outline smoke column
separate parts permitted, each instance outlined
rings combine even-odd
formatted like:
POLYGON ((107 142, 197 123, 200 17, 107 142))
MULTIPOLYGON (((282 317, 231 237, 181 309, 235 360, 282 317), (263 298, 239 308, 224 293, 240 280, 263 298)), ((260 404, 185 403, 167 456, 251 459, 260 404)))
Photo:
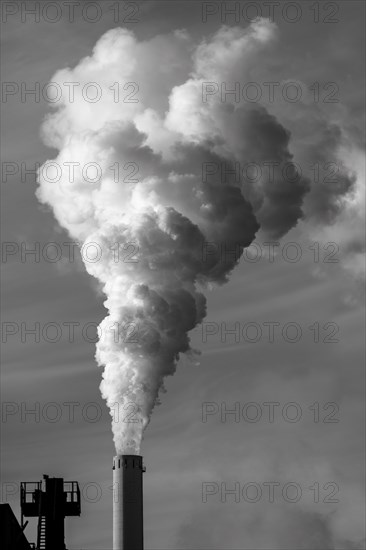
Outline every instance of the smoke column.
POLYGON ((289 185, 275 169, 273 184, 264 176, 254 185, 249 178, 233 176, 235 162, 279 163, 293 159, 289 149, 290 134, 263 106, 249 104, 236 106, 212 96, 206 103, 202 98, 202 82, 228 78, 241 66, 247 71, 268 44, 276 38, 276 26, 268 20, 258 19, 245 29, 223 27, 208 42, 204 41, 193 50, 185 30, 139 43, 131 32, 121 28, 110 30, 99 39, 91 56, 85 58, 73 69, 62 69, 51 78, 64 92, 43 124, 43 137, 46 144, 60 150, 57 159, 44 163, 39 172, 38 200, 51 207, 57 220, 81 246, 87 271, 101 283, 108 313, 100 326, 100 337, 96 351, 96 361, 104 367, 101 391, 111 410, 112 426, 117 454, 140 454, 141 439, 164 384, 164 377, 174 374, 180 353, 191 352, 188 333, 204 319, 207 303, 202 291, 211 285, 225 283, 243 251, 253 240, 259 228, 274 238, 282 236, 303 217, 302 204, 310 182, 302 176, 289 185), (203 177, 203 167, 212 167, 208 177, 203 177), (222 249, 236 250, 236 254, 222 254, 222 249), (224 175, 217 167, 226 166, 224 175), (121 421, 130 414, 131 422, 121 421))

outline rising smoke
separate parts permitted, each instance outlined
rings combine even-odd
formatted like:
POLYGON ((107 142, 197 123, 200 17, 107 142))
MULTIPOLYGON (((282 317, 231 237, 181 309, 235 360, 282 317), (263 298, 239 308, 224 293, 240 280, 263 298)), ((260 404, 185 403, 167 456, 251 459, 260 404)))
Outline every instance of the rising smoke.
MULTIPOLYGON (((255 184, 244 176, 238 181, 229 174, 235 163, 291 162, 290 133, 268 109, 258 104, 225 104, 215 97, 202 102, 202 84, 206 81, 224 81, 238 70, 249 71, 267 44, 276 39, 276 26, 267 19, 257 19, 247 29, 222 27, 208 42, 204 41, 193 50, 187 32, 180 31, 139 43, 132 32, 119 28, 108 31, 98 41, 91 56, 83 59, 75 68, 58 71, 51 79, 68 92, 73 82, 73 101, 66 93, 43 124, 44 142, 60 151, 55 161, 62 170, 62 177, 51 182, 50 171, 40 170, 38 197, 41 202, 50 205, 59 223, 83 246, 96 242, 102 253, 98 261, 85 261, 86 270, 102 284, 108 314, 100 326, 102 336, 97 345, 96 360, 104 369, 101 390, 113 417, 112 425, 117 453, 139 453, 142 436, 167 376, 174 374, 180 353, 190 352, 189 332, 202 321, 206 312, 206 300, 202 291, 210 285, 226 283, 244 248, 250 245, 259 229, 271 238, 280 238, 304 217, 303 201, 311 186, 309 177, 302 176, 291 182, 285 180, 276 166, 271 182, 265 174, 255 184), (86 83, 97 82, 102 92, 95 102, 85 101, 81 91, 86 83), (210 178, 202 178, 202 166, 220 166, 224 163, 228 170, 224 182, 220 171, 211 174, 210 178), (122 90, 125 82, 138 83, 127 90, 132 96, 115 98, 116 82, 122 90), (86 179, 82 169, 89 163, 96 163, 101 173, 86 179), (136 338, 116 337, 116 328, 133 327, 136 338), (116 257, 116 251, 127 251, 131 245, 134 252, 132 262, 116 257), (237 257, 222 255, 222 243, 230 250, 237 249, 237 257), (130 412, 133 421, 121 421, 130 412), (138 167, 138 173, 131 175, 131 167, 138 167), (70 162, 75 176, 70 179, 70 162), (213 243, 207 252, 206 243, 213 243)), ((322 195, 321 207, 315 200, 318 218, 322 208, 328 215, 339 207, 330 191, 322 195)), ((349 192, 353 182, 346 180, 337 195, 349 192)))

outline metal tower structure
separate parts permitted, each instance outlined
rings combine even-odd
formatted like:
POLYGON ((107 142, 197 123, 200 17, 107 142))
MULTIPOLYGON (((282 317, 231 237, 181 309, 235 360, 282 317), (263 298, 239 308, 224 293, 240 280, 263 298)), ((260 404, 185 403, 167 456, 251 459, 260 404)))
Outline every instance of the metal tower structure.
POLYGON ((64 532, 64 520, 66 516, 80 516, 81 511, 79 486, 76 481, 68 482, 61 478, 54 478, 44 475, 42 480, 38 482, 22 482, 20 493, 21 517, 21 527, 24 527, 24 517, 38 517, 37 543, 36 550, 66 550, 64 532))

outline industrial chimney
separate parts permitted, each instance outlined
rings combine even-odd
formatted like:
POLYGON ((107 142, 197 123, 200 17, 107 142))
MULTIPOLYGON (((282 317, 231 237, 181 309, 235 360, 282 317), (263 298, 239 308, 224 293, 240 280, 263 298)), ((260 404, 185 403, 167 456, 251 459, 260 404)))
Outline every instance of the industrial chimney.
POLYGON ((145 470, 142 457, 137 455, 118 455, 113 458, 113 550, 143 550, 143 486, 142 475, 145 470))

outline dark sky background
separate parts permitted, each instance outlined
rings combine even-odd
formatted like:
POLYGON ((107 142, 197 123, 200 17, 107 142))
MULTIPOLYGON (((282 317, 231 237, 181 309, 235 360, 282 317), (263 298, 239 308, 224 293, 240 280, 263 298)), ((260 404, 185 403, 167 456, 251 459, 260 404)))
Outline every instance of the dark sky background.
MULTIPOLYGON (((233 325, 257 322, 263 331, 257 343, 229 336, 221 342, 222 329, 203 339, 204 326, 191 331, 192 347, 202 351, 199 367, 183 356, 174 377, 170 377, 144 437, 142 452, 147 469, 144 479, 145 546, 149 549, 197 548, 354 549, 363 548, 363 501, 364 313, 360 279, 340 263, 323 263, 326 242, 342 243, 342 219, 322 233, 300 225, 285 236, 272 263, 264 253, 258 263, 242 259, 227 284, 209 292, 206 322, 233 325), (286 503, 279 492, 272 504, 264 493, 257 503, 221 501, 219 493, 202 503, 202 483, 230 483, 297 482, 303 490, 299 503, 286 503), (232 409, 235 403, 259 403, 263 413, 258 422, 234 421, 232 414, 223 423, 219 413, 202 420, 202 408, 207 401, 232 409), (297 264, 285 260, 280 253, 286 243, 296 241, 303 251, 297 264), (280 332, 286 323, 298 323, 303 334, 296 343, 288 343, 280 332), (295 401, 303 413, 298 422, 285 421, 280 410, 295 401), (327 483, 338 484, 337 503, 322 502, 332 489, 327 483), (273 422, 269 422, 265 402, 279 402, 273 422), (274 341, 269 343, 267 322, 279 322, 274 341), (336 422, 323 422, 333 409, 322 409, 328 403, 334 403, 336 422), (334 326, 338 326, 337 342, 323 342, 334 326), (314 262, 313 240, 320 242, 320 262, 314 262), (320 342, 314 342, 313 323, 320 323, 320 342), (320 485, 320 502, 314 502, 313 483, 320 485), (320 421, 315 423, 312 405, 319 402, 320 421)), ((3 304, 2 322, 17 322, 20 332, 3 340, 2 400, 14 404, 12 413, 2 418, 2 500, 9 502, 19 517, 19 481, 36 481, 46 474, 79 481, 83 488, 82 517, 67 520, 66 539, 69 549, 111 549, 111 467, 114 451, 108 410, 99 392, 101 373, 94 360, 93 327, 83 339, 82 328, 105 317, 103 297, 78 258, 70 263, 66 256, 58 262, 22 260, 19 252, 2 262, 3 304), (22 343, 20 324, 43 326, 51 321, 64 327, 59 342, 36 341, 30 334, 22 343), (34 415, 22 415, 20 410, 34 408, 36 402, 44 412, 36 423, 34 415), (76 322, 75 342, 69 342, 65 323, 76 322), (50 421, 56 410, 43 406, 55 402, 62 414, 58 422, 50 421), (70 422, 67 403, 76 402, 75 419, 70 422)), ((339 1, 338 23, 314 23, 310 2, 301 1, 302 19, 291 25, 278 15, 279 41, 263 62, 276 80, 300 78, 304 82, 337 82, 340 92, 340 104, 321 105, 329 119, 341 120, 354 146, 349 160, 362 183, 364 3, 355 1, 339 1)), ((104 1, 101 20, 92 24, 78 16, 70 23, 64 13, 59 23, 35 22, 29 16, 23 24, 18 13, 2 23, 2 81, 45 85, 58 69, 75 66, 106 30, 118 26, 104 1)), ((29 176, 23 183, 18 174, 2 184, 2 241, 44 246, 47 242, 71 242, 66 232, 58 226, 51 212, 36 201, 34 176, 29 176)), ((22 163, 29 168, 56 155, 41 142, 40 126, 48 109, 47 102, 21 101, 19 93, 2 101, 2 161, 22 163)), ((138 23, 125 24, 141 41, 177 29, 187 29, 196 41, 215 32, 221 25, 220 13, 202 23, 202 2, 139 2, 138 23)), ((35 540, 35 529, 27 526, 28 540, 35 540)), ((296 127, 296 104, 291 117, 296 127)), ((249 23, 242 18, 239 27, 249 23)))

